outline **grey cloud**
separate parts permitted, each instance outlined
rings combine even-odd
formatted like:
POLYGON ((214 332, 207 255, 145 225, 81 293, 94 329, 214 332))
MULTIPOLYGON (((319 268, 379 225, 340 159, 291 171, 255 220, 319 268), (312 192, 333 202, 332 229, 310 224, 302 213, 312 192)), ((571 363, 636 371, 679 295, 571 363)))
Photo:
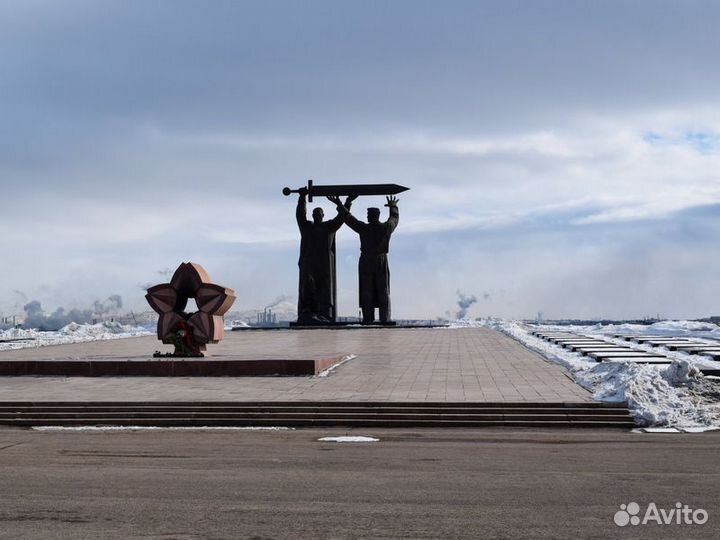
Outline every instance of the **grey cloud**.
POLYGON ((378 127, 431 125, 454 132, 482 129, 503 132, 503 124, 554 123, 569 108, 610 110, 630 106, 643 108, 681 99, 714 102, 719 76, 714 68, 714 52, 720 43, 714 23, 720 9, 713 1, 684 4, 680 10, 675 2, 654 2, 652 11, 642 3, 606 2, 599 4, 552 2, 458 2, 328 3, 299 4, 295 2, 214 2, 211 10, 195 2, 111 3, 98 10, 92 2, 77 3, 75 10, 45 5, 38 24, 39 11, 24 10, 3 38, 6 61, 16 75, 7 89, 15 110, 29 115, 40 104, 39 115, 72 116, 74 130, 94 122, 156 123, 171 128, 227 127, 300 133, 378 127), (26 39, 41 34, 43 39, 26 39))

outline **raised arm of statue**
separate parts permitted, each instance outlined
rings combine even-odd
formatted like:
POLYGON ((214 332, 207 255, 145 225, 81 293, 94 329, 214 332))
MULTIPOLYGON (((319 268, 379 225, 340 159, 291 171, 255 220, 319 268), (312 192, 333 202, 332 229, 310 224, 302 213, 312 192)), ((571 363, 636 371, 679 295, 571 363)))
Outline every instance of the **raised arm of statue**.
MULTIPOLYGON (((345 220, 344 215, 339 208, 336 217, 329 221, 328 223, 331 230, 336 231, 341 227, 345 220)), ((347 197, 344 204, 344 208, 349 211, 351 208, 353 200, 357 198, 357 195, 347 197)))
POLYGON ((299 192, 298 202, 296 209, 296 219, 299 227, 301 228, 308 223, 307 217, 306 202, 306 196, 307 190, 303 188, 299 192))
MULTIPOLYGON (((347 199, 344 206, 338 196, 328 196, 327 198, 336 205, 339 215, 350 228, 359 233, 364 224, 358 220, 352 215, 347 206, 348 201, 347 199)), ((348 197, 350 204, 356 196, 348 197)))
POLYGON ((389 207, 389 211, 390 215, 386 223, 387 223, 391 233, 396 228, 399 222, 399 210, 397 204, 399 202, 397 198, 393 196, 389 196, 387 199, 387 203, 385 206, 389 207))

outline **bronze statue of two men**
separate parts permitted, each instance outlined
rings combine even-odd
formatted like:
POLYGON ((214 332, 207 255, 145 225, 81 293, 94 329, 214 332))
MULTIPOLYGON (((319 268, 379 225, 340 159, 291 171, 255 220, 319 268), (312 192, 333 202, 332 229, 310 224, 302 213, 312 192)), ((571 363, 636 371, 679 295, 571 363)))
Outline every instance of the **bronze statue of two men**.
MULTIPOLYGON (((352 186, 334 186, 349 194, 343 204, 339 195, 327 193, 325 197, 336 205, 337 215, 329 221, 323 221, 325 212, 320 208, 314 208, 311 221, 307 219, 307 197, 312 195, 312 183, 309 187, 291 191, 287 188, 283 193, 295 192, 299 194, 296 212, 297 223, 301 234, 301 243, 299 263, 299 274, 298 325, 317 325, 334 324, 337 315, 336 266, 335 232, 345 223, 360 236, 361 248, 359 267, 359 302, 362 313, 362 323, 366 325, 375 323, 375 307, 379 312, 379 324, 391 325, 390 276, 388 261, 389 240, 399 221, 398 198, 388 195, 386 205, 389 209, 389 218, 384 222, 380 220, 380 209, 371 207, 367 211, 367 223, 358 220, 350 211, 353 202, 359 194, 351 191, 352 186)), ((315 195, 322 195, 321 186, 315 186, 315 195)), ((380 186, 388 190, 387 185, 372 185, 381 192, 380 186)), ((389 185, 396 187, 398 192, 407 189, 400 186, 389 185)), ((368 186, 355 186, 364 189, 369 192, 368 186)))

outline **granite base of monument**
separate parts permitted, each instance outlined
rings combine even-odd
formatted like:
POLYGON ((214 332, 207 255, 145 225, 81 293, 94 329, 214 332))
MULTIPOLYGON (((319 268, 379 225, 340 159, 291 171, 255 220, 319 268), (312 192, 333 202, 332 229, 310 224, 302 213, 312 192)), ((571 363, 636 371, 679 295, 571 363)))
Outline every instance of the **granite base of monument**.
POLYGON ((395 327, 398 325, 394 320, 386 323, 375 323, 367 325, 362 325, 356 322, 339 321, 327 322, 320 324, 309 324, 297 321, 295 322, 290 322, 288 327, 293 328, 309 329, 318 328, 374 328, 395 327))
MULTIPOLYGON (((326 329, 345 329, 349 330, 370 329, 416 329, 439 328, 448 328, 450 324, 444 323, 424 323, 402 322, 400 323, 393 321, 386 323, 375 323, 366 325, 356 322, 343 322, 345 321, 322 324, 316 324, 310 325, 294 322, 289 322, 289 328, 297 330, 326 329)), ((248 328, 233 328, 234 331, 248 328)))

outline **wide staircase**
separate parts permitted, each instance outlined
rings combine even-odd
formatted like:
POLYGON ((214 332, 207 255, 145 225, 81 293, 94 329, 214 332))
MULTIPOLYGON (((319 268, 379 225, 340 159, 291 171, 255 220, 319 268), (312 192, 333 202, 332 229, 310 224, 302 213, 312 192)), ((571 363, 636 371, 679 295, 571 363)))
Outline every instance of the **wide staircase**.
POLYGON ((627 407, 622 404, 590 403, 463 403, 340 402, 294 402, 0 402, 0 426, 85 426, 89 425, 184 427, 239 426, 333 427, 381 427, 385 428, 442 427, 493 427, 632 428, 634 424, 627 407))

